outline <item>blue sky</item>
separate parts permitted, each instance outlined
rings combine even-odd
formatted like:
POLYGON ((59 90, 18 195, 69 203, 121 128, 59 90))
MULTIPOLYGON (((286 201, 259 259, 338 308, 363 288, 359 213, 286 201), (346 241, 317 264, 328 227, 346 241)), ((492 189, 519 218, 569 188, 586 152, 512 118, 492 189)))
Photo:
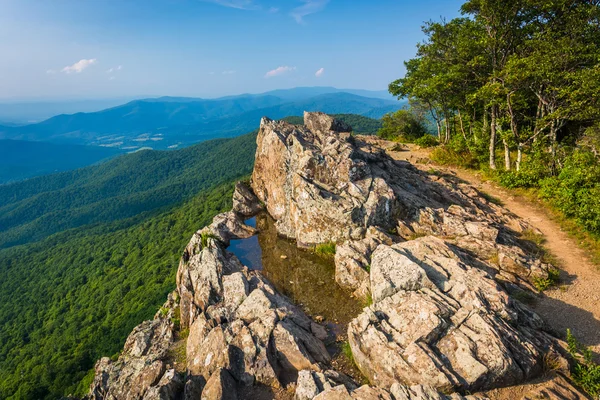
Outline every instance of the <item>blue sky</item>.
POLYGON ((414 56, 416 43, 423 39, 420 27, 425 20, 456 17, 462 1, 456 0, 168 0, 0 0, 0 99, 75 98, 100 98, 124 96, 161 95, 211 97, 301 86, 334 86, 340 88, 385 89, 390 81, 404 75, 403 61, 414 56))

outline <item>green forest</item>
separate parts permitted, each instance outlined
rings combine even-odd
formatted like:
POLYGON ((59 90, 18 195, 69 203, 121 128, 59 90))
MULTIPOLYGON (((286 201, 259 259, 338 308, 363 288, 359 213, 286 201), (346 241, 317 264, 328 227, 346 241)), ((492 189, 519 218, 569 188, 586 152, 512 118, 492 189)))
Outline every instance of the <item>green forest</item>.
POLYGON ((207 141, 181 150, 171 151, 143 151, 118 157, 99 165, 0 186, 0 249, 16 245, 37 241, 57 232, 93 223, 108 222, 163 208, 185 200, 216 183, 227 181, 248 172, 254 157, 256 134, 248 134, 236 138, 207 141))
POLYGON ((407 71, 404 77, 391 83, 388 89, 396 96, 409 99, 414 120, 425 117, 433 123, 441 146, 433 150, 432 157, 436 162, 482 169, 507 187, 535 188, 541 197, 592 234, 600 236, 600 30, 600 2, 585 0, 469 0, 462 5, 462 18, 427 22, 422 28, 427 40, 418 44, 416 57, 405 63, 407 71))
POLYGON ((178 151, 146 151, 119 157, 100 165, 37 178, 0 187, 2 246, 0 253, 0 399, 56 399, 67 395, 87 392, 91 370, 99 357, 116 355, 133 327, 152 316, 175 286, 175 275, 181 253, 194 231, 209 223, 213 216, 230 208, 233 182, 251 173, 254 158, 256 132, 233 139, 209 141, 178 151))

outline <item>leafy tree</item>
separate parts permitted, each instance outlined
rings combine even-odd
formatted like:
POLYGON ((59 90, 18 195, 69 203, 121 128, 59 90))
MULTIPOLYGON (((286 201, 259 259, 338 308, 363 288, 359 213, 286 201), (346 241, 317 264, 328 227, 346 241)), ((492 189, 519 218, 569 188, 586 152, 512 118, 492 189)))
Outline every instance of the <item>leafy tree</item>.
POLYGON ((377 134, 382 138, 395 140, 399 139, 411 141, 421 137, 427 133, 426 129, 422 120, 418 119, 411 111, 404 109, 386 115, 383 118, 383 123, 381 128, 377 134))

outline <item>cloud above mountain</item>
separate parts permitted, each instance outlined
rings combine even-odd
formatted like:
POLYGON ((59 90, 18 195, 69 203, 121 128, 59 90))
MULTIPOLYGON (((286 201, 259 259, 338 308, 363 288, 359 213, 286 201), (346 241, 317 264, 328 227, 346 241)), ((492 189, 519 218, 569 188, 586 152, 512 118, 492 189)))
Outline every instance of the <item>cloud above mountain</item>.
POLYGON ((320 69, 316 71, 315 76, 318 78, 322 77, 325 72, 325 69, 324 68, 320 68, 320 69))
POLYGON ((93 58, 95 59, 82 59, 72 65, 66 66, 61 70, 61 72, 69 74, 74 73, 80 73, 84 71, 84 70, 97 63, 97 59, 93 58))
POLYGON ((270 78, 278 76, 283 75, 296 70, 296 67, 284 66, 279 66, 279 67, 269 71, 265 74, 265 78, 270 78))

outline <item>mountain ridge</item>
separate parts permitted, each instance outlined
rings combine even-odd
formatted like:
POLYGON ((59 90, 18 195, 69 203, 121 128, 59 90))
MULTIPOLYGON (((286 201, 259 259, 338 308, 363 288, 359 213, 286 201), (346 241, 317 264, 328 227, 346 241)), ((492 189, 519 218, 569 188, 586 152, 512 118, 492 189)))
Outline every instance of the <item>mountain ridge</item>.
POLYGON ((289 115, 298 115, 305 111, 323 110, 329 113, 359 114, 379 118, 385 113, 399 109, 403 103, 397 101, 368 97, 341 91, 327 92, 330 88, 275 91, 257 95, 244 95, 215 99, 203 99, 172 97, 134 100, 125 104, 95 112, 58 115, 36 124, 14 127, 0 127, 0 138, 63 143, 98 145, 126 150, 134 150, 142 147, 161 148, 173 148, 212 138, 236 136, 258 128, 257 121, 263 116, 282 118, 289 115), (283 98, 273 94, 283 94, 283 98))

